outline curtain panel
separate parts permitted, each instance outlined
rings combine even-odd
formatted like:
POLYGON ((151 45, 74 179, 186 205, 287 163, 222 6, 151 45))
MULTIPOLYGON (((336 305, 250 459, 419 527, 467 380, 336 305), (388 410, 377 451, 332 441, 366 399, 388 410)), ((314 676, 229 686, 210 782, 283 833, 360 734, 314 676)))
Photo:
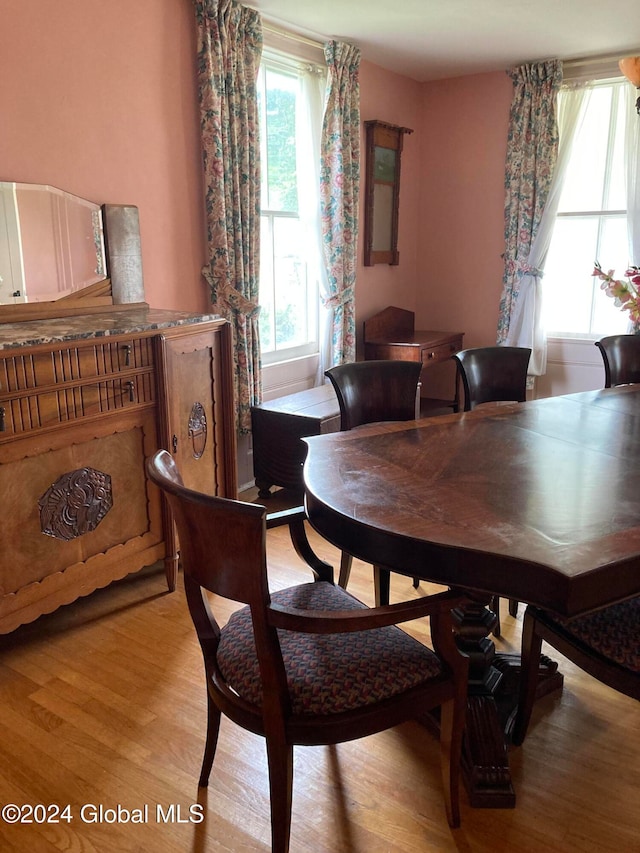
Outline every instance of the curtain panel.
POLYGON ((211 301, 217 313, 230 320, 234 334, 235 383, 237 426, 239 433, 248 433, 251 427, 250 406, 261 402, 261 379, 258 323, 260 204, 259 122, 256 84, 262 50, 262 27, 259 13, 230 0, 194 0, 197 30, 197 70, 200 110, 208 252, 208 262, 201 271, 209 286, 211 301))
POLYGON ((559 60, 520 66, 509 71, 514 87, 508 132, 505 177, 505 242, 503 288, 500 304, 497 337, 497 344, 506 343, 517 300, 523 275, 532 272, 539 276, 540 271, 532 267, 530 261, 531 248, 537 233, 551 186, 558 152, 558 129, 556 115, 556 93, 562 81, 562 66, 559 60))
POLYGON ((329 313, 328 321, 330 332, 329 352, 320 352, 321 371, 334 365, 355 360, 355 293, 360 175, 360 113, 359 78, 360 50, 352 45, 331 41, 324 46, 328 72, 327 93, 321 143, 320 187, 322 242, 326 275, 323 282, 322 304, 329 313))

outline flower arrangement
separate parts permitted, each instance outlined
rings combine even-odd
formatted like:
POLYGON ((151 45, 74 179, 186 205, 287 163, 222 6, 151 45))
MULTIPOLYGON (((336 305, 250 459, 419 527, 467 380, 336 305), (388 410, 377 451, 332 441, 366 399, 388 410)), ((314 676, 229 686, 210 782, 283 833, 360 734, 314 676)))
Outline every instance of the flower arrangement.
POLYGON ((629 312, 629 318, 635 327, 640 326, 640 266, 630 266, 625 273, 626 279, 615 279, 613 269, 605 273, 598 262, 595 262, 592 276, 599 278, 602 282, 600 286, 604 292, 615 300, 615 306, 629 312))

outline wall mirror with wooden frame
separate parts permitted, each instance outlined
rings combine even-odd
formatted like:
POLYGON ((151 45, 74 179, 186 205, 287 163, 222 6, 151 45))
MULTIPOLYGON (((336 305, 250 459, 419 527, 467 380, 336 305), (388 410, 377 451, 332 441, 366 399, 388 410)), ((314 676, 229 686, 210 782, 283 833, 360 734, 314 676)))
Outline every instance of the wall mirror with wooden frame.
POLYGON ((366 180, 365 184, 364 265, 370 266, 380 263, 395 265, 399 264, 398 239, 398 217, 401 156, 404 135, 412 133, 411 129, 376 120, 365 121, 366 137, 366 180))

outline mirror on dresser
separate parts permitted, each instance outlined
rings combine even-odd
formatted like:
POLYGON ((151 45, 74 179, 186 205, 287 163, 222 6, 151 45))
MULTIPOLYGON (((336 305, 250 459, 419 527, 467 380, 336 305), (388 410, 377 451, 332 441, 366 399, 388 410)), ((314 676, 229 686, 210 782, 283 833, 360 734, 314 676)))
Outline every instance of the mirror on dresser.
POLYGON ((0 322, 14 322, 30 319, 88 313, 108 307, 144 302, 138 209, 130 205, 98 204, 52 186, 10 181, 0 181, 0 322))
POLYGON ((101 206, 53 187, 17 182, 0 182, 0 304, 9 305, 58 300, 107 279, 101 206))

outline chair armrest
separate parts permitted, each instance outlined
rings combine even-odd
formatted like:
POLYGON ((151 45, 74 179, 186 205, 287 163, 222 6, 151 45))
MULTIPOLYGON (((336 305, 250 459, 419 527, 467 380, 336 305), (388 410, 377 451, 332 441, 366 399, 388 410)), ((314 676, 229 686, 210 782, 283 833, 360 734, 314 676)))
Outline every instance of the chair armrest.
POLYGON ((310 633, 347 633, 389 626, 435 614, 446 614, 466 599, 458 591, 447 591, 430 596, 375 608, 369 608, 322 611, 307 610, 271 604, 268 609, 268 618, 271 625, 280 629, 310 633))

